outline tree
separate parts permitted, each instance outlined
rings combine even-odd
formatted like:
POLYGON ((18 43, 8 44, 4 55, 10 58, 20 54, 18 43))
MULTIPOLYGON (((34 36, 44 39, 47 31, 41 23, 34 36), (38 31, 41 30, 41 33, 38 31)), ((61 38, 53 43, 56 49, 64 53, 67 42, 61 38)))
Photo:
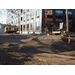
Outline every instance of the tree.
POLYGON ((16 15, 18 15, 18 22, 19 34, 20 32, 20 27, 19 16, 20 16, 19 11, 22 9, 7 9, 7 12, 10 12, 16 15))
POLYGON ((66 23, 67 31, 69 34, 69 26, 68 15, 68 9, 66 9, 66 23))

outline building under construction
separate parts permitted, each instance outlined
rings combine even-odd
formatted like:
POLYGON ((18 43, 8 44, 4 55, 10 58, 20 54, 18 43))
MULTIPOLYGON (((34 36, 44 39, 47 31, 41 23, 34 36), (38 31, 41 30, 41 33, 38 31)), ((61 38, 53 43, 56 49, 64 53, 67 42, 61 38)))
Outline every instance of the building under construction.
MULTIPOLYGON (((65 29, 66 31, 66 9, 21 9, 14 12, 14 10, 13 10, 9 12, 8 10, 8 14, 7 18, 8 16, 7 23, 10 23, 12 25, 17 25, 19 28, 20 33, 23 34, 31 33, 36 32, 34 33, 43 32, 45 27, 46 27, 46 24, 49 24, 48 26, 50 27, 50 23, 51 24, 54 25, 59 28, 61 22, 62 24, 63 22, 63 26, 65 29), (16 12, 17 14, 14 13, 16 12)), ((75 32, 75 9, 68 9, 68 13, 69 25, 69 31, 71 32, 75 32)))

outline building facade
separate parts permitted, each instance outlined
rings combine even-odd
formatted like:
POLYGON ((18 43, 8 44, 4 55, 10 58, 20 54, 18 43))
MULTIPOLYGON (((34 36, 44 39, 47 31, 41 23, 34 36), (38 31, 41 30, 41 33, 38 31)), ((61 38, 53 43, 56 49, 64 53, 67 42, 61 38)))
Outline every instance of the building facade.
POLYGON ((34 31, 36 33, 41 32, 42 28, 42 9, 21 9, 19 10, 18 10, 14 11, 16 10, 12 10, 9 12, 8 10, 8 14, 7 18, 8 16, 7 23, 9 23, 12 25, 15 25, 19 27, 19 30, 21 34, 33 33, 34 31), (13 12, 15 11, 15 13, 13 12))
MULTIPOLYGON (((64 24, 64 27, 66 27, 66 9, 46 9, 45 12, 45 23, 48 22, 54 23, 58 28, 59 26, 59 24, 62 23, 64 24)), ((68 9, 68 13, 69 25, 69 31, 71 32, 75 32, 75 9, 68 9)))
MULTIPOLYGON (((20 34, 22 34, 35 33, 33 32, 38 33, 43 32, 47 22, 49 22, 55 24, 58 28, 59 26, 59 24, 62 23, 64 24, 64 27, 66 27, 66 9, 20 9, 18 10, 14 9, 12 10, 7 12, 7 23, 10 23, 11 25, 15 25, 19 27, 20 34)), ((75 32, 75 9, 68 9, 69 23, 69 28, 70 32, 75 32)))

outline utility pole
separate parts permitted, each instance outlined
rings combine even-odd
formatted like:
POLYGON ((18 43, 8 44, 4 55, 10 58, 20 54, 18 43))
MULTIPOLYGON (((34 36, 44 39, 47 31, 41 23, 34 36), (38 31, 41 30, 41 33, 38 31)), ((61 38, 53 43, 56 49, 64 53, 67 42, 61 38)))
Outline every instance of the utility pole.
POLYGON ((68 14, 68 9, 66 9, 66 23, 67 31, 69 34, 69 25, 68 14))

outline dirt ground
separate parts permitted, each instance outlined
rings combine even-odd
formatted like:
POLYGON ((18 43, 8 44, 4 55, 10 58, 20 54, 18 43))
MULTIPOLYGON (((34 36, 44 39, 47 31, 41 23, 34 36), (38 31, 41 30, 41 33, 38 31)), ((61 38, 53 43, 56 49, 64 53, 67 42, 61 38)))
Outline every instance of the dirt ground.
POLYGON ((71 40, 71 44, 73 45, 68 45, 67 42, 67 38, 69 37, 63 37, 59 35, 48 35, 50 36, 44 35, 41 36, 37 35, 27 35, 11 34, 0 34, 0 65, 75 65, 75 37, 72 37, 71 40))

